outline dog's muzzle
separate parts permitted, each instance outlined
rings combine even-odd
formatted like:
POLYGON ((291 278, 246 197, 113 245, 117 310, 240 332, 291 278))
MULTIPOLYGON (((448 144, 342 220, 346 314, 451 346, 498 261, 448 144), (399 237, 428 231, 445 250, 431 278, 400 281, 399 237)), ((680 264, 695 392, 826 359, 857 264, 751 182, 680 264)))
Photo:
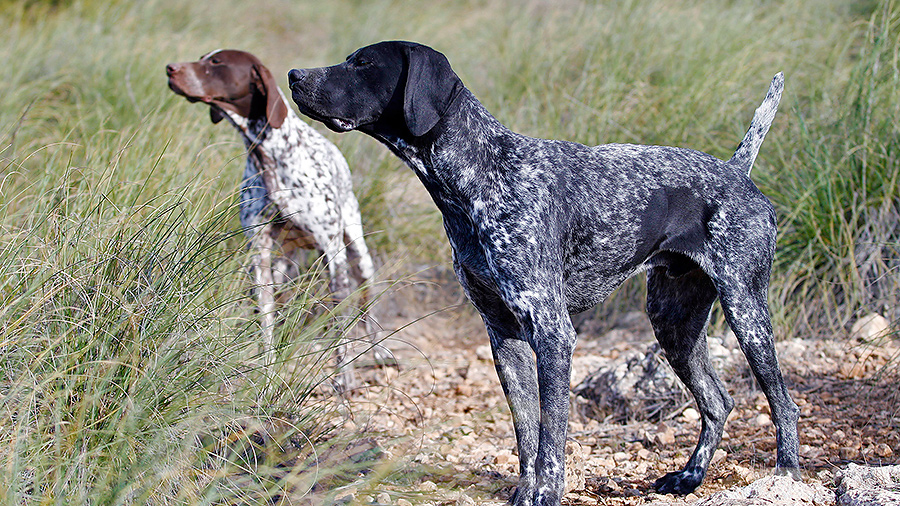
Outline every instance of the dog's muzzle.
POLYGON ((358 125, 354 121, 337 117, 331 116, 325 111, 321 111, 314 98, 317 82, 322 76, 306 69, 292 69, 288 74, 288 80, 292 98, 302 113, 325 124, 329 128, 337 132, 346 132, 355 129, 358 125))

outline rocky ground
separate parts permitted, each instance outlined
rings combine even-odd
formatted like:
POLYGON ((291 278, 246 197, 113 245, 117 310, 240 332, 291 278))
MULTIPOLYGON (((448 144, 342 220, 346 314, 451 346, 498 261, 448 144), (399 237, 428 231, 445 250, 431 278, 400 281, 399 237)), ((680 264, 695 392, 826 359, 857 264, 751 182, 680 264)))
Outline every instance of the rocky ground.
MULTIPOLYGON (((650 485, 656 478, 683 465, 693 449, 699 430, 698 415, 691 402, 674 394, 659 403, 633 407, 628 411, 600 408, 590 400, 573 394, 567 451, 568 492, 563 503, 569 505, 710 504, 730 493, 728 504, 757 504, 748 497, 763 497, 761 504, 777 503, 759 489, 797 504, 832 504, 843 472, 851 463, 878 466, 900 462, 900 396, 895 375, 878 373, 898 357, 898 348, 888 339, 876 347, 865 345, 862 336, 838 336, 833 340, 794 340, 778 342, 779 357, 793 398, 803 410, 799 427, 804 483, 812 489, 801 491, 770 477, 775 457, 775 436, 767 403, 755 384, 732 337, 710 338, 713 360, 737 403, 705 482, 695 493, 682 497, 655 495, 650 485)), ((371 504, 411 504, 460 505, 504 503, 514 489, 518 466, 510 414, 495 374, 481 318, 457 295, 458 306, 421 299, 416 305, 446 308, 398 331, 385 342, 400 360, 401 368, 360 371, 365 386, 351 393, 343 407, 343 428, 371 444, 378 444, 393 463, 383 486, 373 491, 351 485, 338 492, 339 502, 371 504)), ((583 322, 573 364, 572 388, 601 368, 616 368, 630 357, 644 357, 654 339, 644 314, 632 313, 620 319, 613 330, 596 334, 589 321, 583 322)), ((395 322, 410 322, 410 314, 388 307, 381 317, 387 329, 395 322)))

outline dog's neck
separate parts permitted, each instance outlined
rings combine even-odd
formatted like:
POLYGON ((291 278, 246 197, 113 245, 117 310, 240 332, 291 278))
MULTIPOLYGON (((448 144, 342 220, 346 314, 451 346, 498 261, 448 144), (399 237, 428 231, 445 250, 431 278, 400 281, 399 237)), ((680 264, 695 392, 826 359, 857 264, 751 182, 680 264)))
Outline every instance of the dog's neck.
POLYGON ((289 108, 280 128, 274 128, 270 125, 267 117, 247 118, 236 113, 222 109, 222 113, 240 134, 248 151, 247 161, 240 186, 240 221, 248 237, 256 232, 261 221, 271 218, 274 211, 270 206, 269 189, 272 183, 271 178, 275 177, 277 167, 295 165, 302 151, 296 148, 313 142, 317 133, 289 108))
MULTIPOLYGON (((279 128, 273 128, 269 123, 269 119, 265 116, 248 118, 231 111, 223 109, 219 109, 240 134, 248 151, 262 150, 262 154, 269 156, 275 155, 276 159, 280 153, 270 151, 280 151, 296 144, 298 131, 303 131, 304 127, 309 128, 291 109, 285 106, 287 110, 285 120, 279 128)), ((278 90, 281 100, 286 104, 284 95, 278 90)))
POLYGON ((440 188, 451 191, 460 191, 487 171, 499 169, 494 162, 498 154, 495 141, 500 137, 517 135, 493 117, 468 89, 463 89, 434 128, 424 136, 372 134, 408 165, 430 190, 440 188))

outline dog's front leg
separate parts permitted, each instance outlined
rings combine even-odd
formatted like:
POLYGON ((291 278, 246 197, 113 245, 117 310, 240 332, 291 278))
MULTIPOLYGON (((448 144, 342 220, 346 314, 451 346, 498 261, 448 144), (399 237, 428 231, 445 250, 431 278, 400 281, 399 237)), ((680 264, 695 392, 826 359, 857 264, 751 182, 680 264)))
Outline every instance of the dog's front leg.
POLYGON ((518 449, 520 474, 516 490, 509 502, 516 506, 524 506, 531 505, 537 489, 537 474, 536 463, 539 447, 539 430, 541 418, 537 379, 531 347, 524 341, 511 337, 504 337, 502 332, 498 332, 486 321, 496 369, 505 395, 512 414, 518 449))
POLYGON ((512 414, 518 449, 520 474, 516 490, 509 502, 516 506, 532 506, 537 484, 535 465, 538 451, 540 411, 537 375, 531 346, 524 340, 519 322, 496 292, 486 286, 454 259, 454 266, 458 277, 469 299, 481 314, 489 336, 496 370, 512 414))
POLYGON ((253 239, 253 245, 255 250, 253 272, 255 277, 262 343, 259 348, 264 367, 268 367, 274 364, 275 358, 274 340, 275 314, 274 282, 272 266, 273 258, 273 250, 275 246, 273 228, 271 222, 256 233, 253 239))
POLYGON ((565 451, 569 406, 569 392, 571 357, 575 342, 575 332, 567 312, 561 310, 556 312, 548 312, 533 320, 533 333, 530 340, 536 354, 540 401, 540 428, 538 453, 536 462, 537 486, 534 502, 536 506, 556 506, 560 504, 565 489, 565 451))
POLYGON ((576 337, 571 321, 563 303, 555 299, 536 297, 537 291, 527 291, 504 299, 515 319, 519 338, 499 341, 494 338, 497 332, 491 333, 496 366, 513 413, 519 445, 521 468, 520 484, 512 501, 514 505, 559 506, 565 489, 565 447, 568 420, 571 359, 576 337), (536 454, 533 450, 535 425, 537 429, 536 454), (523 438, 520 431, 526 431, 528 438, 523 438), (536 360, 532 360, 532 349, 536 360))

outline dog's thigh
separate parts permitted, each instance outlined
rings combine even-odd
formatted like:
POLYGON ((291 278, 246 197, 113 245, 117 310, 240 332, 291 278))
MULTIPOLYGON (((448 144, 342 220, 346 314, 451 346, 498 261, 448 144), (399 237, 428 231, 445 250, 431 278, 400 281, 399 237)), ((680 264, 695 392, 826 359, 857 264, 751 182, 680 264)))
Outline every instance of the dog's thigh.
POLYGON ((694 396, 702 416, 702 427, 698 443, 690 459, 682 471, 670 473, 658 480, 654 485, 661 493, 689 494, 702 482, 713 454, 721 439, 725 421, 733 406, 733 401, 710 363, 706 339, 706 330, 711 306, 716 297, 716 290, 709 277, 699 268, 677 277, 671 277, 666 267, 657 267, 648 273, 648 292, 647 311, 657 338, 665 352, 669 363, 694 396))

